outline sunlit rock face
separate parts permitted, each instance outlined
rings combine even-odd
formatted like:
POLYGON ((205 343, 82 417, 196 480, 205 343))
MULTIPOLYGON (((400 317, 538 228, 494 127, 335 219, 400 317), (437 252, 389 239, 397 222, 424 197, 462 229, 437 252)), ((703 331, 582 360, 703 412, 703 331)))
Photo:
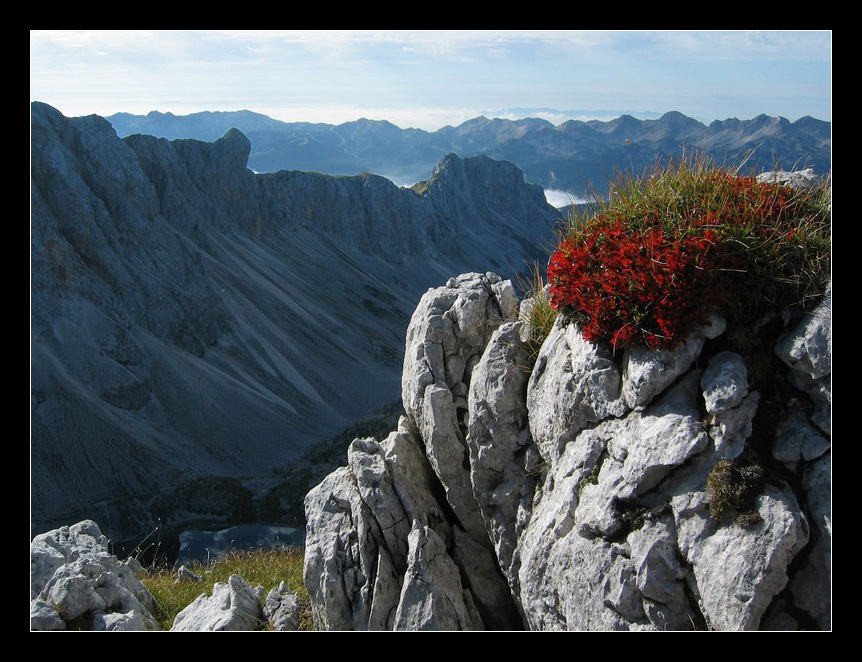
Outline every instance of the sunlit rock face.
POLYGON ((305 499, 308 519, 305 578, 319 629, 744 630, 829 630, 831 617, 831 289, 819 308, 775 340, 774 374, 764 395, 754 386, 745 357, 707 342, 722 337, 726 324, 716 318, 675 349, 610 351, 586 341, 575 323, 560 317, 531 361, 526 324, 519 320, 509 285, 493 274, 467 273, 425 293, 408 326, 402 385, 405 413, 396 431, 384 439, 356 438, 349 451, 350 463, 327 476, 305 499))

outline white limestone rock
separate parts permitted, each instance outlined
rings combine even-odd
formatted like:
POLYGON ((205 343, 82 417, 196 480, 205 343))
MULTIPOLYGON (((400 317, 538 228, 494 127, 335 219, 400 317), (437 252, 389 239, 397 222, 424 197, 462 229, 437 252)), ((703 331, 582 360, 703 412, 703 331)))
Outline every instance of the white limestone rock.
POLYGON ((791 383, 811 397, 816 407, 812 419, 823 432, 831 437, 831 408, 832 404, 831 387, 832 343, 832 289, 830 281, 822 302, 793 329, 779 339, 775 346, 775 351, 779 358, 791 368, 791 383))
POLYGON ((388 550, 396 568, 403 572, 406 566, 407 550, 407 537, 412 526, 394 486, 394 482, 390 473, 382 445, 374 439, 355 439, 348 448, 348 464, 356 480, 356 484, 363 502, 369 508, 379 527, 383 537, 379 544, 388 550))
POLYGON ((616 509, 616 503, 639 497, 655 487, 673 471, 706 448, 708 439, 696 407, 696 376, 690 375, 667 394, 665 398, 644 412, 632 411, 625 419, 606 421, 608 441, 606 447, 606 455, 594 483, 583 486, 577 512, 578 528, 582 535, 611 536, 624 524, 616 509))
POLYGON ((286 586, 283 581, 277 586, 269 591, 263 605, 263 615, 274 631, 298 631, 300 606, 298 596, 286 586))
POLYGON ((643 409, 651 400, 690 368, 695 359, 699 356, 704 342, 704 334, 696 331, 684 342, 672 350, 655 350, 636 345, 625 351, 625 367, 622 384, 622 395, 628 407, 632 409, 643 409))
POLYGON ((706 409, 708 413, 714 415, 739 405, 748 392, 748 380, 747 371, 744 359, 738 353, 723 351, 710 358, 709 363, 702 375, 701 381, 706 409))
MULTIPOLYGON (((448 504, 439 500, 443 493, 409 418, 402 418, 398 429, 380 443, 373 439, 356 439, 348 450, 349 466, 335 471, 306 497, 307 530, 304 581, 312 599, 314 623, 319 630, 382 630, 396 627, 395 614, 401 603, 403 584, 409 577, 409 533, 417 527, 433 527, 450 564, 457 569, 464 600, 476 611, 479 627, 507 629, 520 622, 505 580, 496 562, 490 540, 477 541, 452 519, 448 504), (412 520, 412 529, 403 525, 412 520)), ((419 622, 406 617, 397 627, 406 628, 419 622)))
POLYGON ((831 440, 824 436, 818 428, 813 425, 807 413, 801 410, 796 410, 780 422, 775 432, 775 441, 772 452, 774 458, 795 468, 796 463, 802 461, 806 462, 814 460, 830 450, 831 446, 831 440))
POLYGON ((231 575, 226 583, 219 582, 214 585, 210 596, 203 594, 176 615, 170 631, 248 631, 261 629, 264 621, 261 603, 262 597, 262 587, 253 588, 238 575, 231 575))
POLYGON ((469 473, 463 469, 469 465, 469 453, 465 439, 467 396, 472 373, 493 333, 505 319, 514 318, 517 312, 517 300, 510 282, 501 280, 497 275, 470 273, 449 280, 446 287, 429 290, 421 299, 408 328, 402 382, 402 400, 408 417, 414 422, 426 449, 426 455, 444 487, 449 503, 466 529, 481 539, 484 535, 484 524, 472 491, 469 473))
POLYGON ((35 536, 30 544, 30 595, 32 600, 40 593, 58 568, 67 563, 82 557, 96 557, 109 556, 107 548, 108 540, 101 532, 97 524, 91 520, 85 520, 70 526, 66 526, 35 536))
POLYGON ((713 442, 717 455, 725 459, 733 459, 739 457, 743 452, 746 440, 751 436, 753 421, 757 412, 760 396, 759 392, 749 392, 736 407, 725 409, 717 413, 707 415, 707 423, 709 427, 709 435, 713 442))
POLYGON ((790 582, 790 590, 794 598, 794 604, 810 617, 820 630, 832 630, 832 585, 833 581, 831 549, 832 543, 831 525, 832 513, 832 468, 830 455, 825 455, 812 464, 803 474, 803 483, 807 493, 808 511, 811 516, 811 533, 814 543, 807 555, 802 566, 790 582))
POLYGON ((420 409, 426 387, 437 383, 450 390, 456 390, 459 384, 468 385, 472 367, 478 359, 492 333, 505 319, 514 317, 517 310, 511 283, 503 282, 497 275, 470 273, 449 280, 445 287, 430 289, 421 299, 411 318, 408 328, 402 379, 402 396, 407 414, 415 421, 421 421, 420 409))
POLYGON ((66 623, 58 612, 56 607, 46 601, 38 599, 33 599, 30 603, 30 629, 36 631, 60 631, 66 629, 66 623))
POLYGON ((519 519, 530 510, 535 481, 526 465, 529 458, 528 448, 533 446, 530 436, 525 398, 529 374, 529 349, 521 339, 523 323, 519 322, 506 322, 495 332, 474 371, 469 390, 467 443, 470 453, 470 475, 473 491, 497 554, 497 559, 510 584, 517 581, 514 552, 520 532, 519 519))
POLYGON ((556 528, 554 524, 566 519, 565 503, 554 509, 556 502, 552 498, 547 508, 534 510, 534 515, 520 540, 519 553, 521 557, 519 572, 520 600, 529 630, 618 630, 631 629, 627 617, 634 617, 638 598, 630 593, 636 587, 629 581, 631 577, 627 550, 622 546, 599 538, 591 539, 584 538, 575 531, 556 528), (620 577, 620 563, 625 570, 620 577))
POLYGON ((147 629, 145 621, 138 612, 133 609, 126 613, 117 612, 107 613, 98 611, 93 613, 93 622, 92 629, 95 631, 142 631, 147 629))
POLYGON ((423 450, 422 441, 408 417, 401 417, 397 429, 380 443, 385 455, 387 468, 391 476, 392 486, 397 494, 409 522, 417 521, 436 530, 448 543, 451 537, 448 533, 446 505, 440 502, 435 494, 440 492, 437 479, 423 450))
POLYGON ((822 303, 795 328, 780 338, 776 346, 776 353, 786 364, 797 371, 806 373, 813 381, 831 374, 832 356, 832 320, 831 285, 822 303))
POLYGON ((177 576, 174 583, 191 582, 197 582, 202 581, 200 577, 185 565, 181 565, 177 570, 177 576))
POLYGON ((531 372, 518 369, 527 354, 522 322, 504 322, 483 342, 459 320, 483 329, 482 314, 473 314, 475 287, 465 296, 451 290, 482 280, 467 275, 430 294, 411 336, 411 358, 405 360, 404 399, 409 413, 397 430, 378 446, 366 440, 351 447, 370 456, 350 461, 355 475, 371 484, 357 489, 384 527, 365 537, 370 550, 395 533, 400 541, 406 518, 413 523, 408 539, 408 572, 396 570, 397 560, 380 554, 378 581, 390 592, 400 585, 389 627, 461 629, 476 615, 472 627, 489 627, 488 605, 499 604, 497 574, 503 575, 526 628, 537 630, 644 630, 801 628, 815 621, 822 629, 831 623, 831 487, 828 445, 796 441, 787 433, 803 429, 792 413, 775 427, 779 437, 772 454, 803 475, 802 485, 790 485, 778 474, 769 474, 754 502, 761 521, 752 516, 730 523, 713 520, 705 494, 708 473, 719 460, 756 461, 763 445, 749 446, 761 404, 761 394, 749 389, 746 364, 740 355, 723 351, 707 362, 699 354, 703 339, 723 332, 721 323, 695 333, 691 346, 674 357, 658 352, 620 357, 584 341, 576 326, 558 318, 531 372), (474 506, 483 524, 461 528, 462 515, 474 506), (430 576, 454 578, 453 567, 461 574, 460 588, 453 580, 425 583, 430 576), (447 483, 445 503, 433 499, 447 483), (472 487, 472 499, 466 498, 465 477, 472 487), (803 512, 794 489, 808 502, 803 512), (441 594, 449 599, 434 607, 441 594))
POLYGON ((673 501, 679 548, 682 556, 690 564, 702 612, 710 628, 718 630, 757 630, 763 616, 772 601, 787 585, 789 564, 808 541, 808 523, 791 491, 767 484, 755 504, 762 521, 745 527, 735 523, 719 526, 709 518, 703 494, 690 494, 673 501))
POLYGON ((66 623, 75 622, 77 628, 97 629, 107 627, 126 629, 159 629, 154 617, 155 599, 134 574, 135 563, 122 562, 109 552, 107 539, 94 521, 86 520, 68 527, 64 527, 36 536, 31 544, 31 629, 61 629, 59 619, 66 623))
POLYGON ((628 408, 621 394, 621 371, 610 352, 584 339, 576 325, 566 323, 559 317, 540 350, 529 381, 526 400, 532 436, 542 455, 548 462, 556 462, 566 444, 579 431, 610 416, 622 416, 628 408))
POLYGON ((820 185, 823 179, 816 174, 812 168, 808 168, 803 170, 793 171, 773 171, 761 173, 757 175, 757 181, 761 182, 779 184, 801 189, 812 188, 820 185))
MULTIPOLYGON (((362 501, 354 476, 348 467, 342 467, 330 474, 306 496, 305 503, 307 523, 304 565, 304 583, 310 596, 315 627, 321 630, 361 630, 385 628, 386 623, 372 623, 373 601, 384 602, 393 610, 397 603, 397 593, 385 595, 377 590, 377 572, 382 562, 377 558, 387 552, 379 550, 375 540, 382 540, 382 535, 375 535, 376 522, 368 506, 362 501)), ((392 566, 391 561, 382 565, 385 570, 392 566)))
POLYGON ((676 533, 672 517, 646 521, 643 527, 632 532, 628 539, 634 573, 634 584, 641 595, 641 607, 652 626, 659 630, 685 630, 691 627, 697 613, 687 598, 685 581, 688 574, 688 568, 680 558, 676 542, 676 533))
POLYGON ((395 617, 394 629, 415 631, 430 630, 440 630, 453 631, 482 629, 482 621, 470 598, 470 594, 463 589, 458 569, 446 551, 445 545, 432 529, 414 523, 409 536, 409 563, 395 617))

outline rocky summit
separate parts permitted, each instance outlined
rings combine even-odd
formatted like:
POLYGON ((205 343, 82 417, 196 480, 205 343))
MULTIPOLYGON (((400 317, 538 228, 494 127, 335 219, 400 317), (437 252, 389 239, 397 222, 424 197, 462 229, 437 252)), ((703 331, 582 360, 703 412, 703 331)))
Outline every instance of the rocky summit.
POLYGON ((831 290, 815 311, 775 339, 768 380, 750 372, 763 369, 721 345, 726 323, 717 316, 673 350, 630 349, 616 353, 584 339, 575 323, 559 317, 533 360, 526 314, 530 301, 518 304, 511 283, 492 273, 468 273, 429 290, 421 299, 408 327, 402 381, 405 417, 384 439, 358 438, 350 445, 347 465, 334 471, 308 494, 305 578, 317 628, 331 630, 829 630, 831 621, 831 290))
POLYGON ((453 274, 478 268, 513 275, 547 254, 543 246, 559 215, 513 165, 483 157, 442 159, 422 187, 402 188, 375 174, 339 177, 296 171, 256 174, 247 168, 250 143, 234 128, 213 142, 132 135, 122 139, 101 116, 68 118, 46 104, 31 104, 31 521, 33 534, 88 518, 96 521, 111 540, 140 540, 157 526, 163 532, 262 521, 295 525, 299 520, 284 521, 286 509, 299 510, 306 490, 327 471, 319 444, 398 398, 405 331, 412 310, 423 291, 453 274))

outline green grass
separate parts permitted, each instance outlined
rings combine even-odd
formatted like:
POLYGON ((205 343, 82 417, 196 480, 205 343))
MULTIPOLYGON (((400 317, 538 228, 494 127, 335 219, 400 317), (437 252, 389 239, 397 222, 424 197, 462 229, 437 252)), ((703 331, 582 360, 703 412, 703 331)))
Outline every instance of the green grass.
MULTIPOLYGON (((253 587, 261 585, 264 589, 264 595, 284 581, 287 587, 298 595, 300 606, 300 630, 313 630, 310 602, 302 580, 304 548, 293 548, 251 550, 247 551, 233 550, 207 564, 196 563, 186 566, 203 581, 189 581, 177 582, 177 573, 170 569, 153 569, 141 581, 155 597, 158 607, 155 615, 162 629, 169 630, 176 615, 203 593, 211 596, 213 584, 226 582, 231 575, 236 574, 253 587)), ((263 623, 260 629, 267 629, 263 623)))
POLYGON ((521 288, 524 292, 524 299, 530 301, 523 320, 529 328, 530 367, 533 365, 540 349, 555 323, 558 314, 551 304, 548 288, 542 274, 542 269, 539 264, 534 264, 528 279, 520 284, 521 288))

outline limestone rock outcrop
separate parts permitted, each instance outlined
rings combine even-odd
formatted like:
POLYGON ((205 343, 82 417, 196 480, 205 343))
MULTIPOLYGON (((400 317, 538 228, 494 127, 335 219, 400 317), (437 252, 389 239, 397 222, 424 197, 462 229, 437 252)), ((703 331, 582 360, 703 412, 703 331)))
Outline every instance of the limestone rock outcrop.
POLYGON ((466 439, 466 416, 471 377, 486 343, 506 317, 515 313, 516 299, 511 285, 497 276, 472 273, 449 281, 447 286, 428 290, 408 326, 403 385, 406 412, 398 428, 384 440, 356 439, 348 450, 349 465, 333 473, 307 495, 305 576, 318 626, 324 629, 425 629, 447 625, 457 629, 510 628, 520 623, 517 607, 499 566, 465 467, 469 465, 470 451, 466 439), (438 600, 449 606, 450 614, 436 613, 438 600))
POLYGON ((349 465, 335 471, 308 494, 305 578, 319 629, 739 630, 831 628, 831 294, 810 316, 778 338, 772 358, 753 366, 724 342, 725 321, 715 318, 673 351, 626 350, 615 354, 584 340, 575 324, 560 317, 531 363, 526 326, 519 318, 510 285, 493 274, 470 273, 428 291, 420 301, 409 326, 401 389, 406 413, 397 430, 381 441, 357 438, 349 449, 349 465))
POLYGON ((30 544, 30 623, 33 630, 55 630, 76 629, 99 630, 149 630, 158 629, 153 613, 155 604, 152 594, 145 588, 136 575, 141 570, 133 560, 119 561, 109 550, 107 540, 95 522, 83 521, 73 525, 37 535, 30 544))

